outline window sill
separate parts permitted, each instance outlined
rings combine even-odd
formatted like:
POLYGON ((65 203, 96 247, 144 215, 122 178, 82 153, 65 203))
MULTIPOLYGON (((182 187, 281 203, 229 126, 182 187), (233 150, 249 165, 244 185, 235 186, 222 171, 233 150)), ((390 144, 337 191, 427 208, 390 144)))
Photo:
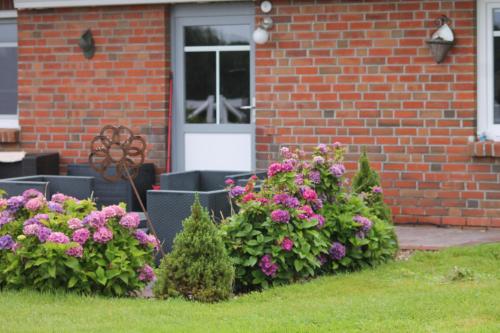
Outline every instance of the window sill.
POLYGON ((500 157, 500 142, 488 141, 484 141, 486 142, 474 142, 469 144, 469 151, 471 156, 478 157, 500 157))
POLYGON ((18 143, 19 141, 19 131, 18 129, 6 128, 0 128, 0 143, 18 143))

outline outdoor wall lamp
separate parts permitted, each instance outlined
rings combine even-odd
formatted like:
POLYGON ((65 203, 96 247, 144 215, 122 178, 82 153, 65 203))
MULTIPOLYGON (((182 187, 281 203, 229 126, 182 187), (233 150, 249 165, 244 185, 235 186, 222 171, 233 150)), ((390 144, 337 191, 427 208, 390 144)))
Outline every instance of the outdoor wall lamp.
MULTIPOLYGON (((253 33, 252 38, 256 44, 265 44, 269 39, 269 35, 268 31, 273 27, 273 21, 271 17, 265 16, 260 24, 253 33)), ((268 14, 272 9, 272 5, 270 1, 262 1, 260 7, 261 11, 265 14, 268 14)))
POLYGON ((452 30, 449 26, 451 22, 449 18, 443 15, 439 18, 436 21, 438 25, 438 30, 432 34, 432 38, 426 41, 426 42, 436 63, 442 63, 445 59, 449 51, 455 43, 455 36, 452 30))
POLYGON ((79 41, 79 46, 82 50, 85 58, 90 59, 94 56, 95 52, 95 41, 94 41, 92 33, 90 29, 87 29, 82 35, 79 41))

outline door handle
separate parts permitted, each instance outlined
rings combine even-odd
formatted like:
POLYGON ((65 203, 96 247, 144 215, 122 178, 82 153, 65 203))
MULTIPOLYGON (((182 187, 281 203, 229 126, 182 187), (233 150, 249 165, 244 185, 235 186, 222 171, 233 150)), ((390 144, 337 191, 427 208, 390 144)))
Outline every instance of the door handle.
POLYGON ((251 105, 238 107, 242 110, 255 110, 256 108, 256 101, 255 97, 252 97, 251 105))

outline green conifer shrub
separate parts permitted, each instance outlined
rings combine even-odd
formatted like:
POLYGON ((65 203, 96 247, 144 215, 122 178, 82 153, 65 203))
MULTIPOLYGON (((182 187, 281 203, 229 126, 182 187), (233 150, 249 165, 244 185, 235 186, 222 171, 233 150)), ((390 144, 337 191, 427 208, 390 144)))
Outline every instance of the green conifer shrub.
POLYGON ((371 212, 379 218, 392 223, 392 216, 390 208, 384 202, 380 179, 379 175, 375 170, 371 168, 368 156, 366 152, 366 148, 364 148, 359 160, 359 169, 352 181, 352 189, 354 193, 362 194, 362 196, 368 207, 370 207, 371 212))
POLYGON ((234 279, 234 268, 227 253, 217 227, 212 221, 207 210, 200 205, 198 194, 191 209, 192 213, 183 223, 183 229, 176 237, 173 244, 173 250, 163 258, 158 275, 158 279, 154 288, 155 295, 160 298, 181 296, 190 299, 205 302, 214 302, 227 299, 231 296, 234 279))

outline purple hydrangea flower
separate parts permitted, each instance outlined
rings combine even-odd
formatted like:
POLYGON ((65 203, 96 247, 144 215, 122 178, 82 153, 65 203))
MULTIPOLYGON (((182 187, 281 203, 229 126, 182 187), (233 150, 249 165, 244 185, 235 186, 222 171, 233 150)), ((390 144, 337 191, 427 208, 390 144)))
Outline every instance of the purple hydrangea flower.
POLYGON ((274 195, 273 199, 274 203, 284 205, 290 208, 296 208, 300 206, 300 203, 298 199, 285 193, 280 193, 282 194, 278 194, 274 195))
POLYGON ((284 193, 279 193, 281 194, 275 194, 273 197, 273 202, 277 204, 284 204, 284 202, 288 199, 289 195, 284 193))
POLYGON ((142 281, 148 282, 156 280, 156 277, 153 268, 146 264, 139 270, 139 280, 142 281))
POLYGON ((82 221, 80 219, 76 218, 70 218, 67 223, 69 228, 73 230, 82 228, 84 225, 82 221))
POLYGON ((152 245, 156 251, 157 250, 158 250, 160 245, 160 241, 153 235, 149 234, 151 235, 147 235, 147 240, 148 244, 152 245))
POLYGON ((341 260, 346 254, 346 249, 344 245, 338 242, 333 242, 329 251, 330 257, 334 260, 341 260))
POLYGON ((24 205, 25 201, 25 200, 23 196, 13 196, 7 200, 7 210, 14 214, 16 212, 24 205))
POLYGON ((70 248, 66 251, 66 254, 70 256, 79 258, 83 257, 83 247, 79 244, 77 244, 77 245, 70 248))
POLYGON ((290 219, 290 215, 288 211, 277 209, 279 210, 274 210, 271 214, 271 218, 274 222, 281 223, 288 223, 290 219))
POLYGON ((97 243, 104 244, 112 240, 113 238, 113 234, 111 230, 105 227, 100 227, 94 232, 93 236, 93 240, 97 243))
POLYGON ((11 212, 7 210, 0 213, 0 228, 4 225, 9 223, 13 221, 14 219, 11 212))
POLYGON ((325 220, 323 216, 319 214, 315 214, 310 218, 312 219, 316 219, 318 223, 317 225, 318 227, 322 227, 324 226, 325 220))
POLYGON ((272 177, 277 174, 281 172, 282 170, 282 165, 279 163, 272 163, 268 168, 268 169, 267 173, 268 177, 272 177))
POLYGON ((40 227, 36 236, 37 236, 40 242, 46 242, 51 234, 52 234, 52 230, 44 226, 40 226, 40 227))
POLYGON ((288 161, 284 161, 281 166, 281 171, 284 172, 288 172, 293 171, 294 167, 294 163, 290 160, 286 160, 288 161))
POLYGON ((83 224, 85 225, 89 225, 97 229, 105 226, 106 222, 106 220, 105 216, 102 212, 98 211, 93 211, 83 219, 83 224))
POLYGON ((318 210, 322 208, 323 206, 323 204, 322 200, 318 198, 318 199, 313 200, 311 203, 312 206, 314 210, 318 210))
POLYGON ((299 218, 302 219, 307 219, 312 216, 314 215, 314 213, 311 207, 307 205, 303 206, 299 209, 301 211, 298 215, 299 218))
POLYGON ((287 147, 283 147, 280 149, 280 153, 282 157, 288 159, 292 157, 292 154, 289 148, 287 147))
POLYGON ((296 197, 290 196, 286 199, 286 200, 284 204, 288 207, 291 208, 298 208, 300 206, 300 202, 299 201, 296 197))
POLYGON ((64 210, 61 204, 56 202, 50 201, 48 203, 48 208, 51 212, 58 213, 63 213, 64 211, 64 210))
POLYGON ((321 266, 327 263, 328 260, 327 256, 323 255, 319 255, 317 258, 320 263, 321 266))
POLYGON ((342 164, 335 164, 331 166, 330 171, 332 174, 333 175, 338 178, 342 176, 344 174, 346 170, 344 165, 342 164))
POLYGON ((372 227, 373 224, 372 221, 367 218, 360 215, 356 215, 353 219, 353 221, 361 225, 360 228, 363 233, 365 233, 369 231, 372 227))
POLYGON ((35 189, 27 189, 29 190, 25 190, 22 195, 25 201, 28 201, 29 199, 38 198, 43 198, 44 196, 41 192, 35 189))
POLYGON ((149 244, 147 243, 149 242, 148 235, 142 230, 136 230, 134 233, 134 237, 138 240, 141 245, 149 244))
POLYGON ((38 214, 34 216, 34 219, 40 220, 44 220, 49 221, 49 215, 47 214, 38 214))
POLYGON ((261 259, 259 263, 259 267, 260 267, 262 272, 267 276, 274 276, 276 273, 278 269, 278 265, 277 264, 272 262, 272 258, 269 254, 265 254, 261 259))
POLYGON ((61 244, 66 244, 70 242, 70 240, 68 236, 61 232, 52 232, 47 239, 47 242, 49 242, 61 244))
POLYGON ((315 170, 314 170, 309 173, 309 179, 315 184, 320 184, 321 180, 321 176, 319 171, 315 170))
POLYGON ((319 151, 324 154, 328 152, 328 148, 326 144, 319 144, 317 148, 318 150, 319 151))
POLYGON ((135 229, 139 226, 140 222, 140 218, 139 214, 135 213, 128 213, 122 217, 119 223, 122 227, 130 229, 135 229))
POLYGON ((374 193, 380 194, 384 192, 383 191, 382 187, 378 186, 373 186, 372 191, 374 193))
POLYGON ((288 238, 284 238, 281 244, 281 248, 286 251, 291 251, 293 247, 294 244, 293 240, 292 240, 288 238))
POLYGON ((11 250, 13 247, 15 242, 14 242, 13 238, 9 235, 5 235, 1 237, 0 238, 0 250, 11 250))
POLYGON ((90 236, 90 231, 84 228, 80 228, 82 229, 75 230, 72 236, 72 240, 75 242, 80 244, 83 245, 86 243, 90 236))
POLYGON ((245 193, 245 189, 243 187, 239 186, 234 186, 230 191, 231 198, 232 197, 238 197, 244 194, 245 193))
POLYGON ((302 174, 297 174, 295 177, 295 184, 300 186, 304 184, 304 179, 302 174))
POLYGON ((313 159, 313 164, 317 165, 321 165, 325 163, 325 159, 321 156, 314 156, 313 159))

